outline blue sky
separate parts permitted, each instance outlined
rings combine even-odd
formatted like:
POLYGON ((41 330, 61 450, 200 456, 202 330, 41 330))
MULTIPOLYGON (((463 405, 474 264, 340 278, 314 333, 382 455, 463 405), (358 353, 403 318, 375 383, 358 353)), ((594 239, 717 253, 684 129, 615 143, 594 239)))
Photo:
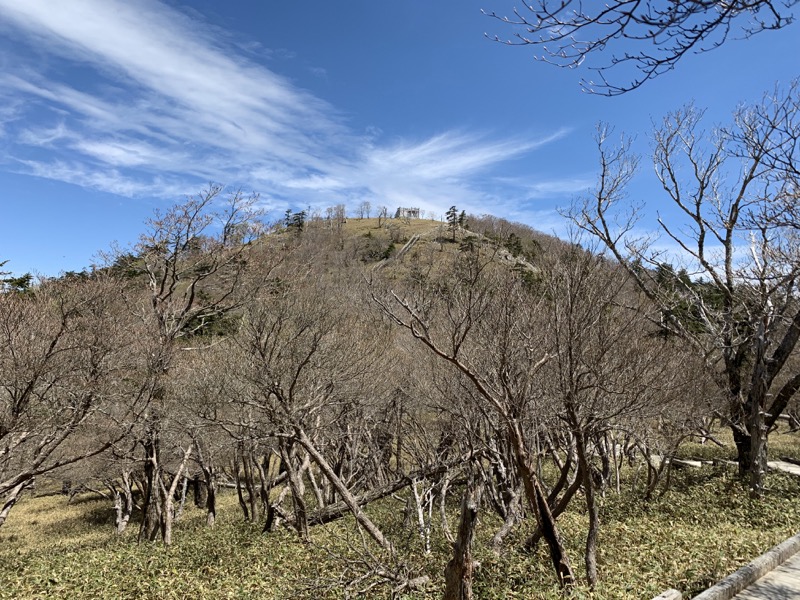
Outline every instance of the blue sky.
MULTIPOLYGON (((146 216, 213 181, 260 193, 264 206, 276 218, 286 210, 370 201, 373 206, 416 206, 440 216, 452 204, 469 212, 490 213, 527 223, 550 234, 566 230, 556 210, 595 183, 597 159, 591 136, 599 120, 636 136, 638 150, 647 153, 650 122, 690 101, 707 108, 708 125, 726 121, 738 103, 756 100, 767 90, 800 75, 800 25, 732 42, 715 51, 683 59, 677 69, 622 97, 608 98, 582 93, 578 81, 591 75, 584 69, 564 70, 533 61, 532 50, 495 44, 483 35, 507 37, 514 31, 481 14, 481 9, 509 14, 514 4, 507 0, 424 0, 323 2, 226 1, 0 0, 0 257, 14 273, 31 271, 46 275, 87 267, 115 241, 124 247, 134 243, 146 216)), ((648 161, 630 192, 654 212, 662 201, 648 180, 648 161)))

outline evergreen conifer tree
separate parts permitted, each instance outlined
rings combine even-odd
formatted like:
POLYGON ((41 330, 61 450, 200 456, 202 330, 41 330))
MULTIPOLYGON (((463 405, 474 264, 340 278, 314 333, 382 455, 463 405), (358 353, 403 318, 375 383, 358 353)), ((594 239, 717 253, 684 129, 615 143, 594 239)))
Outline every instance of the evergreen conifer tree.
POLYGON ((452 205, 446 214, 446 218, 448 223, 448 226, 451 231, 452 235, 452 241, 455 242, 456 238, 456 231, 459 225, 459 221, 458 212, 455 205, 452 205))

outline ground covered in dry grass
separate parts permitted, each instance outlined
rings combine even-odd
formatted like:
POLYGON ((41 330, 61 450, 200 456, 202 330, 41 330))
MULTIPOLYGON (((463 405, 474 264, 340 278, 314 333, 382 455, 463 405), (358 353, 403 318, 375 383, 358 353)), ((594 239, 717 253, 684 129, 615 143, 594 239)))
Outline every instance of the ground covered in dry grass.
MULTIPOLYGON (((371 585, 367 597, 389 597, 391 586, 380 585, 379 578, 365 576, 373 566, 364 561, 364 540, 350 518, 312 529, 312 544, 303 544, 288 530, 264 536, 258 526, 243 522, 233 494, 223 495, 216 528, 205 528, 203 511, 189 505, 175 532, 175 544, 169 549, 153 544, 136 545, 136 523, 121 539, 113 534, 113 512, 110 502, 92 495, 78 496, 70 505, 64 496, 26 497, 13 511, 0 533, 0 598, 333 598, 351 596, 371 585), (349 587, 346 583, 365 577, 349 587)), ((600 553, 601 582, 594 592, 576 589, 573 597, 598 599, 649 598, 672 586, 690 595, 710 585, 800 529, 800 477, 772 473, 767 480, 768 492, 762 500, 750 500, 730 468, 723 465, 675 471, 669 491, 645 503, 639 490, 631 491, 632 472, 619 495, 611 491, 602 499, 600 553)), ((508 540, 501 557, 488 550, 488 541, 500 523, 486 509, 479 523, 476 553, 481 565, 476 576, 476 598, 561 598, 543 546, 531 554, 522 549, 531 525, 519 528, 508 540)), ((449 546, 440 531, 434 531, 431 555, 424 556, 415 527, 402 525, 404 504, 396 498, 368 508, 400 548, 411 575, 428 573, 432 583, 407 597, 433 599, 441 596, 444 566, 449 557, 449 546)), ((572 510, 559 519, 575 567, 581 572, 586 520, 577 497, 572 510)), ((726 446, 689 444, 682 449, 682 456, 697 458, 731 458, 731 442, 722 434, 719 438, 726 446)), ((798 434, 776 433, 770 439, 771 456, 800 459, 798 434)), ((451 519, 457 518, 455 500, 451 519)))
MULTIPOLYGON (((300 543, 289 531, 262 536, 259 527, 242 522, 233 497, 226 497, 217 527, 205 529, 202 510, 189 508, 177 528, 174 547, 135 543, 135 527, 120 539, 114 537, 110 503, 85 496, 68 505, 62 496, 28 498, 16 508, 0 534, 0 598, 302 598, 345 597, 345 582, 369 569, 361 562, 362 539, 349 519, 314 529, 312 544, 300 543)), ((592 596, 587 590, 575 590, 575 598, 649 598, 672 586, 690 593, 699 591, 798 530, 800 523, 800 478, 772 474, 767 481, 770 489, 764 500, 750 501, 726 467, 711 467, 677 473, 671 490, 647 504, 634 494, 608 494, 603 501, 600 562, 601 583, 592 596)), ((505 553, 499 557, 487 550, 487 541, 499 523, 487 512, 480 523, 477 554, 480 561, 475 590, 477 598, 560 598, 543 547, 533 554, 522 551, 522 542, 530 530, 522 527, 508 541, 505 553)), ((408 565, 414 573, 427 572, 432 580, 429 587, 408 597, 435 598, 441 595, 442 573, 449 549, 442 535, 435 535, 432 554, 423 557, 414 529, 402 527, 402 503, 393 499, 370 509, 410 557, 408 565)), ((586 519, 577 508, 560 519, 573 561, 579 569, 586 519)), ((381 585, 370 589, 368 597, 388 597, 390 588, 381 585)), ((349 592, 367 587, 375 579, 364 579, 349 592)))

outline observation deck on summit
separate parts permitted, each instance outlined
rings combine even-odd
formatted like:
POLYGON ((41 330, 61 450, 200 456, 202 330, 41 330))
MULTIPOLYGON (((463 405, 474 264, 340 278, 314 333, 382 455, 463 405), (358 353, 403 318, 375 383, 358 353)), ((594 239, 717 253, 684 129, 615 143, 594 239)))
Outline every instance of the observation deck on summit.
POLYGON ((412 208, 398 207, 395 214, 395 218, 399 218, 416 219, 420 218, 420 208, 412 208))

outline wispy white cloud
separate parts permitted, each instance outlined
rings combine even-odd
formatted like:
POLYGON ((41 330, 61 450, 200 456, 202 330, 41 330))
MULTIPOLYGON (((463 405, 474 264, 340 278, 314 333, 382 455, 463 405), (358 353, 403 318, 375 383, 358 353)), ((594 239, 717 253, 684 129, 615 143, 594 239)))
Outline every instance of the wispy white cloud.
POLYGON ((487 198, 477 185, 471 184, 475 176, 482 174, 499 164, 518 157, 541 145, 544 141, 518 139, 494 141, 483 135, 455 132, 449 132, 416 142, 400 141, 387 145, 365 144, 354 161, 332 165, 329 170, 338 189, 361 190, 388 205, 418 206, 429 211, 436 211, 455 203, 468 210, 475 210, 487 198))
POLYGON ((86 188, 100 190, 127 197, 142 196, 173 199, 195 192, 195 188, 187 185, 185 179, 158 175, 149 178, 139 175, 132 177, 126 175, 118 169, 97 168, 81 162, 71 162, 57 159, 46 162, 23 160, 19 161, 27 173, 39 177, 56 180, 86 188))
POLYGON ((579 175, 567 178, 543 179, 530 178, 526 179, 504 177, 496 178, 497 182, 519 189, 529 200, 544 198, 559 198, 576 196, 584 193, 596 184, 596 177, 592 175, 579 175))
POLYGON ((19 134, 19 141, 28 145, 40 147, 46 147, 50 146, 54 143, 67 138, 69 134, 66 127, 63 122, 61 122, 51 127, 34 127, 21 130, 19 134))
POLYGON ((10 100, 6 103, 0 104, 0 138, 6 137, 6 126, 20 118, 22 112, 22 102, 18 99, 14 100, 10 100))
MULTIPOLYGON (((431 211, 455 203, 471 211, 485 206, 488 192, 475 180, 493 168, 566 136, 570 132, 563 128, 536 138, 494 139, 488 134, 448 131, 413 141, 399 139, 386 144, 377 129, 361 136, 348 127, 337 109, 252 58, 270 54, 268 49, 230 40, 198 17, 153 0, 71 0, 67 2, 0 0, 0 26, 48 60, 20 60, 0 73, 0 96, 10 102, 29 102, 10 117, 0 111, 0 128, 24 157, 7 163, 5 167, 126 196, 182 194, 211 179, 266 190, 284 202, 327 203, 369 199, 380 204, 416 205, 431 211), (72 67, 90 71, 92 76, 80 78, 80 86, 65 75, 72 67)), ((529 184, 507 181, 503 185, 517 187, 517 197, 564 191, 570 181, 529 184)))

